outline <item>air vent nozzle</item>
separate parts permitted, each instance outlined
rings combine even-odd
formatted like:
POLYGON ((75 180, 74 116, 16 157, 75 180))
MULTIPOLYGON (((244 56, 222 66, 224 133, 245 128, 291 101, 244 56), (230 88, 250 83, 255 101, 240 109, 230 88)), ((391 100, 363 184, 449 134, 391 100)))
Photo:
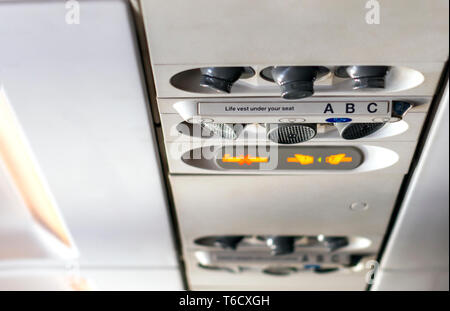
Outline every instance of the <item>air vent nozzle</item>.
POLYGON ((314 81, 318 78, 323 76, 329 72, 328 68, 317 66, 275 66, 266 68, 261 72, 261 76, 267 80, 275 82, 279 85, 281 92, 281 96, 285 99, 299 99, 309 97, 314 94, 314 81))
POLYGON ((244 236, 221 236, 223 237, 218 237, 214 243, 224 249, 230 249, 234 250, 236 249, 238 244, 244 239, 244 236))
POLYGON ((303 124, 294 123, 290 124, 266 124, 266 129, 268 138, 273 141, 280 144, 294 144, 303 142, 307 141, 311 139, 316 136, 317 130, 317 124, 303 124))
POLYGON ((200 69, 202 74, 200 80, 200 86, 208 87, 221 92, 230 93, 233 83, 237 81, 245 71, 245 67, 207 67, 200 69))
POLYGON ((353 85, 353 89, 378 88, 385 88, 385 78, 389 71, 390 67, 388 66, 341 66, 336 69, 335 75, 342 78, 351 78, 353 85))
POLYGON ((339 132, 342 138, 348 140, 353 140, 368 136, 374 133, 382 128, 386 123, 351 123, 349 124, 335 124, 335 125, 339 132))
POLYGON ((240 124, 222 123, 202 122, 200 125, 216 135, 217 136, 225 139, 229 139, 233 140, 237 138, 243 130, 245 126, 245 124, 240 124))
POLYGON ((266 242, 267 246, 271 249, 271 254, 275 256, 278 255, 282 255, 289 254, 293 252, 294 252, 295 247, 295 243, 296 237, 292 236, 267 236, 266 238, 266 242))

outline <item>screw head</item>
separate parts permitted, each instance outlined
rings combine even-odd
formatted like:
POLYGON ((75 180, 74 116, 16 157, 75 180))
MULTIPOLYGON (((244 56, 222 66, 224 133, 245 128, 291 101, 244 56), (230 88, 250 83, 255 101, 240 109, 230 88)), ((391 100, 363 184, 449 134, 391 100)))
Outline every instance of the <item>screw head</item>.
POLYGON ((350 209, 353 211, 363 211, 368 209, 369 207, 368 203, 364 202, 355 202, 350 205, 350 209))

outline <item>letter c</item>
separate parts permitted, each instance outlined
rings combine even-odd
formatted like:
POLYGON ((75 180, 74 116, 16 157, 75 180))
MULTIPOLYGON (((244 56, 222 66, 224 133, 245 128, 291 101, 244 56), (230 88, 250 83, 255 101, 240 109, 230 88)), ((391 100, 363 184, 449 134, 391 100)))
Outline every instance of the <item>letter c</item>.
POLYGON ((373 113, 377 112, 378 109, 376 108, 372 109, 371 107, 373 106, 377 107, 377 104, 375 103, 370 103, 367 107, 367 109, 369 113, 373 113))

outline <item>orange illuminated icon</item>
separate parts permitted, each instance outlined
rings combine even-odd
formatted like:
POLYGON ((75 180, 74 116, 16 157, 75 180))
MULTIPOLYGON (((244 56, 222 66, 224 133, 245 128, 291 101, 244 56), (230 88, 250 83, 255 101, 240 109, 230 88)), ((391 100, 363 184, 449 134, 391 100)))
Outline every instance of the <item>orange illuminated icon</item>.
POLYGON ((347 162, 352 162, 352 157, 347 157, 345 153, 340 153, 342 154, 331 155, 327 157, 326 158, 326 162, 332 165, 339 165, 340 163, 347 162))
POLYGON ((238 157, 232 157, 228 154, 225 154, 222 159, 222 162, 227 163, 239 163, 239 165, 243 165, 245 164, 250 165, 253 163, 264 163, 268 162, 268 158, 266 157, 252 157, 248 155, 241 155, 238 157))
POLYGON ((306 165, 313 164, 314 162, 314 157, 312 156, 299 154, 295 154, 294 157, 287 158, 287 162, 294 163, 299 163, 302 165, 306 165))
POLYGON ((34 158, 30 147, 3 89, 0 87, 0 159, 1 163, 0 167, 5 167, 7 172, 11 179, 13 185, 17 189, 30 213, 38 223, 66 246, 70 247, 74 247, 67 228, 44 179, 36 161, 34 158))

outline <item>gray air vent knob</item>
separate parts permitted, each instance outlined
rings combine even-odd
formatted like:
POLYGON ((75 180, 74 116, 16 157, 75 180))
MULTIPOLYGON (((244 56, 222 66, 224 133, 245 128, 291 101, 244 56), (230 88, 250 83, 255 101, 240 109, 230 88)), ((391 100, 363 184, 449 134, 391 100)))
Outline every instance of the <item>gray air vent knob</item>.
POLYGON ((242 241, 244 237, 242 236, 222 236, 224 237, 220 237, 216 238, 215 244, 225 249, 230 249, 234 250, 236 249, 238 244, 242 241))
POLYGON ((334 251, 341 248, 348 246, 349 243, 348 238, 344 237, 325 237, 324 240, 324 245, 330 249, 330 251, 334 251))
POLYGON ((233 83, 237 81, 245 71, 245 67, 209 67, 205 68, 200 68, 201 72, 200 85, 204 87, 208 87, 221 92, 230 93, 233 83))
POLYGON ((352 78, 353 89, 378 88, 385 88, 385 78, 390 68, 389 66, 341 66, 336 69, 335 75, 342 78, 352 78))
POLYGON ((285 99, 299 99, 312 96, 314 93, 314 82, 316 79, 319 72, 320 68, 315 66, 274 66, 271 72, 272 78, 279 86, 281 90, 281 96, 285 99))
POLYGON ((271 250, 271 254, 274 255, 280 255, 289 254, 293 252, 294 252, 295 246, 295 239, 297 238, 290 236, 270 236, 266 237, 266 244, 271 250))

